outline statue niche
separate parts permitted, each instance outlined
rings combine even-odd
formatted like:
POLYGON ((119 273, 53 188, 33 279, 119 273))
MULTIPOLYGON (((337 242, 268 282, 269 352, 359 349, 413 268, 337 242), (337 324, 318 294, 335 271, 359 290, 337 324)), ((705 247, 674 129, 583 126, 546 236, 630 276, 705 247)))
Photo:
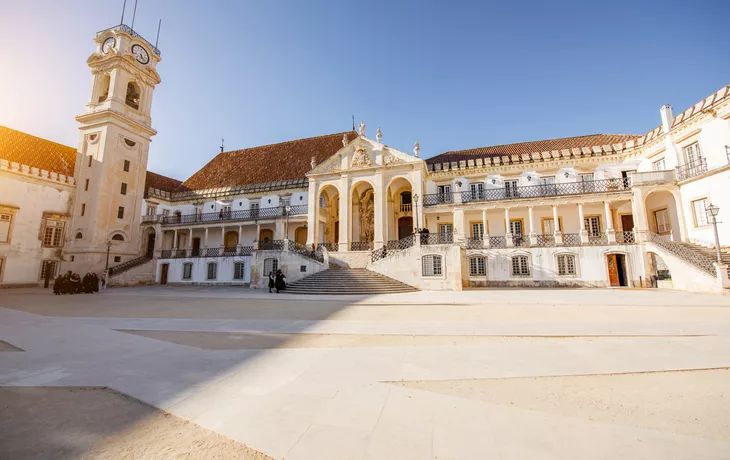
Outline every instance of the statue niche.
POLYGON ((360 196, 359 210, 360 222, 360 242, 374 242, 374 194, 372 189, 369 189, 360 196))

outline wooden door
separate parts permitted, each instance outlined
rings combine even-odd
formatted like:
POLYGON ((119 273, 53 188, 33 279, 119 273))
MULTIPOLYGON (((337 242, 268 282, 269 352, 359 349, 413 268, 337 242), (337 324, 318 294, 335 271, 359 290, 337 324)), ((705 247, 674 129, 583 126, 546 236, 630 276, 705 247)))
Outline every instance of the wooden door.
POLYGON ((618 265, 617 254, 608 254, 607 257, 607 264, 609 280, 610 282, 610 286, 621 286, 618 270, 619 270, 618 265))
POLYGON ((633 215, 628 214, 630 215, 621 215, 622 230, 625 231, 630 231, 634 229, 634 226, 633 215))
POLYGON ((339 241, 339 221, 336 221, 334 224, 334 241, 331 242, 335 243, 338 243, 339 241))
POLYGON ((147 249, 147 253, 148 255, 152 255, 154 253, 155 241, 156 236, 155 233, 152 233, 148 235, 147 249))
POLYGON ((408 216, 398 218, 398 239, 401 239, 411 235, 413 232, 413 217, 408 216))
POLYGON ((198 237, 192 239, 192 256, 197 258, 200 254, 200 245, 201 239, 198 237))
POLYGON ((160 283, 164 285, 166 285, 168 280, 168 276, 169 264, 162 264, 161 270, 161 279, 160 283))

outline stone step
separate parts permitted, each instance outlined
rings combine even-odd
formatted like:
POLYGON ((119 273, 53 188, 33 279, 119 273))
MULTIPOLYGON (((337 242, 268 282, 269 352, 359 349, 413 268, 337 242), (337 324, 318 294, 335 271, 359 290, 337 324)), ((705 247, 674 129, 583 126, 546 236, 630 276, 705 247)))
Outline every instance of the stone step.
POLYGON ((288 286, 284 292, 299 294, 342 295, 360 295, 383 294, 410 292, 416 291, 416 289, 398 281, 363 268, 352 269, 338 268, 323 271, 302 279, 288 286))

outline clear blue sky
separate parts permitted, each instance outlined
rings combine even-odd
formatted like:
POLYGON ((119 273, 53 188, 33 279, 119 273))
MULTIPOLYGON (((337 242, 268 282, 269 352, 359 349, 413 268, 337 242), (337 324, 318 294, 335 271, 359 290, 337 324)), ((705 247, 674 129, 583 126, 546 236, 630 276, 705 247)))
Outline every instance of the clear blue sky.
MULTIPOLYGON (((349 1, 289 0, 225 1, 139 0, 135 30, 154 42, 158 18, 163 18, 160 46, 164 58, 158 68, 163 81, 153 96, 153 125, 159 132, 151 146, 149 169, 184 180, 216 154, 222 136, 228 150, 349 130, 352 114, 366 122, 370 138, 380 124, 386 144, 409 153, 418 138, 424 157, 455 149, 594 133, 643 133, 660 124, 659 107, 667 102, 680 111, 730 82, 727 24, 730 1, 503 1, 349 1)), ((85 62, 93 50, 94 32, 119 23, 123 0, 0 0, 0 124, 75 146, 77 142, 75 115, 80 114, 89 96, 91 77, 85 62)), ((126 22, 130 24, 134 0, 128 0, 126 22)))

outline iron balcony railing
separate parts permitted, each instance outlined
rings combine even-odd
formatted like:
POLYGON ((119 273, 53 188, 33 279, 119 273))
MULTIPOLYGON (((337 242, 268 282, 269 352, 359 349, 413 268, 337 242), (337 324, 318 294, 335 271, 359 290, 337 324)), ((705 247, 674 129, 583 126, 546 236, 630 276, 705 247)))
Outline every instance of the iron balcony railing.
POLYGON ((536 234, 536 246, 541 247, 550 247, 555 246, 555 238, 553 234, 536 234))
POLYGON ((506 237, 504 236, 491 236, 490 235, 489 240, 490 247, 501 248, 507 247, 506 246, 506 237))
POLYGON ((291 206, 288 214, 285 207, 256 208, 244 210, 228 211, 222 210, 218 212, 210 213, 203 213, 180 215, 168 215, 161 218, 162 224, 167 226, 197 224, 262 219, 277 218, 291 216, 306 215, 308 211, 307 205, 299 205, 297 206, 291 206))
POLYGON ((373 242, 369 242, 365 241, 367 242, 351 242, 350 245, 350 251, 371 251, 373 248, 373 242))
MULTIPOLYGON (((539 234, 535 235, 535 244, 531 243, 528 237, 523 235, 517 235, 512 237, 513 246, 518 247, 539 247, 572 246, 595 245, 607 245, 615 243, 609 243, 606 231, 597 233, 589 234, 586 243, 582 241, 579 233, 566 233, 562 234, 562 243, 558 244, 554 235, 550 234, 539 234)), ((490 236, 488 246, 482 239, 476 238, 465 238, 466 249, 507 248, 507 241, 505 236, 490 236)), ((616 244, 634 244, 638 241, 633 231, 625 231, 623 232, 616 232, 616 244)))
POLYGON ((458 192, 450 194, 439 193, 435 194, 428 194, 424 196, 424 206, 432 206, 442 204, 451 204, 455 202, 455 196, 459 197, 462 203, 508 200, 545 197, 577 195, 628 191, 631 187, 631 178, 614 178, 610 179, 587 181, 529 186, 522 186, 458 192))
POLYGON ((633 231, 621 231, 615 233, 617 244, 633 244, 637 241, 633 231))
POLYGON ((707 163, 705 158, 699 158, 692 162, 676 167, 677 179, 679 181, 685 180, 705 173, 708 171, 707 167, 707 163))
POLYGON ((399 240, 389 241, 387 245, 376 250, 371 253, 371 261, 375 262, 382 259, 405 250, 415 245, 415 239, 418 234, 412 234, 399 240))
POLYGON ((339 244, 337 243, 318 243, 316 248, 319 253, 323 250, 321 249, 325 249, 329 252, 337 252, 339 249, 339 244))
POLYGON ((257 246, 258 250, 284 250, 284 240, 265 240, 263 241, 258 241, 257 246))
POLYGON ((593 233, 588 233, 588 240, 587 245, 604 245, 608 244, 608 238, 606 232, 597 232, 593 233))
POLYGON ((322 263, 324 262, 324 258, 323 254, 312 250, 305 245, 298 243, 293 240, 288 240, 288 249, 290 252, 294 252, 302 256, 322 263))
POLYGON ((648 236, 648 241, 655 244, 668 252, 712 276, 716 276, 715 260, 698 251, 680 243, 671 241, 665 237, 649 231, 648 236))
POLYGON ((579 233, 562 233, 562 246, 578 246, 582 245, 581 237, 579 233))
POLYGON ((167 249, 160 252, 159 259, 186 258, 224 257, 245 256, 251 256, 253 252, 253 246, 237 246, 235 247, 226 247, 222 248, 218 247, 214 248, 176 249, 167 249))
POLYGON ((436 233, 432 234, 430 233, 428 234, 421 234, 421 245, 429 245, 452 244, 453 242, 453 233, 436 233))
POLYGON ((97 32, 97 37, 103 33, 109 30, 119 30, 123 31, 133 37, 138 38, 143 41, 151 48, 152 52, 161 57, 161 51, 155 46, 154 46, 148 41, 136 32, 130 27, 124 24, 120 24, 101 31, 97 32))

